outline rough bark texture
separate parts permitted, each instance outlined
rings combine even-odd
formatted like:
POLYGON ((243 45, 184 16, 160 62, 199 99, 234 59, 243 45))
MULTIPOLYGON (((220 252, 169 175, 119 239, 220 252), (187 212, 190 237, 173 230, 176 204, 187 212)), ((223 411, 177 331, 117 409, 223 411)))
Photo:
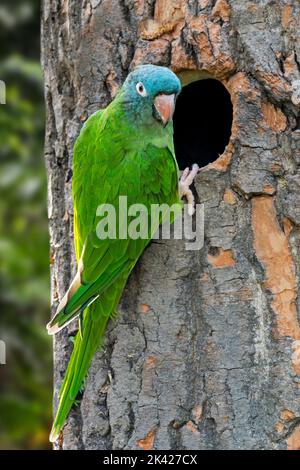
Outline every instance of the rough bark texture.
MULTIPOLYGON (((299 322, 300 194, 299 166, 300 162, 300 41, 299 34, 300 6, 298 0, 52 0, 43 2, 43 58, 47 106, 46 159, 49 181, 49 212, 52 270, 52 296, 54 308, 65 291, 75 268, 72 241, 72 204, 70 194, 73 143, 85 119, 95 110, 108 104, 132 67, 143 62, 169 66, 187 82, 198 78, 203 71, 222 81, 230 92, 234 108, 232 136, 224 154, 197 177, 196 186, 200 202, 205 203, 205 247, 198 252, 185 251, 183 241, 155 242, 147 249, 132 275, 123 298, 118 321, 110 326, 105 342, 105 351, 97 353, 89 373, 81 405, 73 410, 59 445, 67 449, 300 449, 300 330, 299 322)), ((75 325, 58 335, 55 346, 55 394, 58 389, 71 349, 68 335, 75 329, 75 325)))

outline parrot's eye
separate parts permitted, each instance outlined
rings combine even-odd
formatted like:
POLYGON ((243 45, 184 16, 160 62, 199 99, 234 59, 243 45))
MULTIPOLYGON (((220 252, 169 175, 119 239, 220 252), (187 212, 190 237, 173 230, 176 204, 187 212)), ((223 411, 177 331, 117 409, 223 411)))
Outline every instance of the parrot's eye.
POLYGON ((142 82, 138 82, 136 85, 136 89, 139 94, 143 97, 146 97, 147 96, 147 92, 142 82))

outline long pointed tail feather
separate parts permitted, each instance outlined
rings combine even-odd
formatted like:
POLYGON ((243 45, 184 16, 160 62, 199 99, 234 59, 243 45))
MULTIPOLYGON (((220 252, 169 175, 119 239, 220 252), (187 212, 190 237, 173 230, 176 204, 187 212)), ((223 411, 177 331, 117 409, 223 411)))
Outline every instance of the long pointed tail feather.
POLYGON ((84 311, 83 316, 82 335, 78 332, 75 340, 74 347, 60 391, 59 396, 59 404, 50 435, 50 442, 56 441, 81 387, 85 378, 95 353, 101 344, 109 318, 115 310, 117 306, 126 281, 127 275, 122 280, 116 284, 111 286, 105 293, 84 311))
POLYGON ((96 320, 90 319, 91 311, 100 307, 95 303, 89 307, 85 313, 85 317, 86 321, 83 322, 83 338, 78 332, 76 337, 73 351, 61 388, 59 396, 60 401, 50 435, 50 441, 53 442, 57 439, 79 391, 81 387, 94 355, 101 343, 109 317, 110 316, 102 316, 96 320), (82 366, 78 367, 79 363, 82 366))

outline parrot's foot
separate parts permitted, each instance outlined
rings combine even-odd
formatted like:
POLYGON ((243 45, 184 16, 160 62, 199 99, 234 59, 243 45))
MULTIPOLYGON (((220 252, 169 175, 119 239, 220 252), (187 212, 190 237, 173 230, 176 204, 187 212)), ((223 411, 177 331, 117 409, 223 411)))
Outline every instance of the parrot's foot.
POLYGON ((195 210, 195 201, 194 196, 190 188, 190 186, 193 182, 195 177, 197 174, 199 170, 199 166, 197 164, 193 164, 192 169, 191 171, 188 167, 183 171, 183 172, 179 182, 179 188, 180 198, 185 197, 188 203, 188 213, 189 215, 193 215, 195 210))

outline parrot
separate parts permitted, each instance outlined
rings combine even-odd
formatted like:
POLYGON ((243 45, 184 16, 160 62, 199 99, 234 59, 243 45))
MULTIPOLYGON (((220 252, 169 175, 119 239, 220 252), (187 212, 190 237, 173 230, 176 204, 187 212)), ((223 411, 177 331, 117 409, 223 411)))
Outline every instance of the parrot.
POLYGON ((128 206, 139 203, 150 210, 151 204, 176 204, 185 196, 191 209, 194 203, 193 194, 189 187, 199 169, 196 164, 184 170, 181 180, 174 150, 172 121, 176 100, 181 90, 181 83, 176 74, 166 67, 147 64, 138 66, 131 71, 114 98, 106 108, 98 110, 86 120, 74 145, 73 158, 72 192, 74 211, 74 243, 77 266, 77 271, 53 318, 47 325, 48 333, 53 336, 76 318, 80 324, 74 342, 73 349, 59 393, 59 403, 49 439, 54 443, 58 438, 77 396, 81 391, 94 354, 101 345, 109 319, 116 315, 119 302, 127 280, 136 263, 161 223, 161 218, 156 227, 148 228, 146 239, 115 236, 99 239, 97 232, 97 208, 102 204, 111 204, 120 217, 120 196, 126 196, 128 206))

